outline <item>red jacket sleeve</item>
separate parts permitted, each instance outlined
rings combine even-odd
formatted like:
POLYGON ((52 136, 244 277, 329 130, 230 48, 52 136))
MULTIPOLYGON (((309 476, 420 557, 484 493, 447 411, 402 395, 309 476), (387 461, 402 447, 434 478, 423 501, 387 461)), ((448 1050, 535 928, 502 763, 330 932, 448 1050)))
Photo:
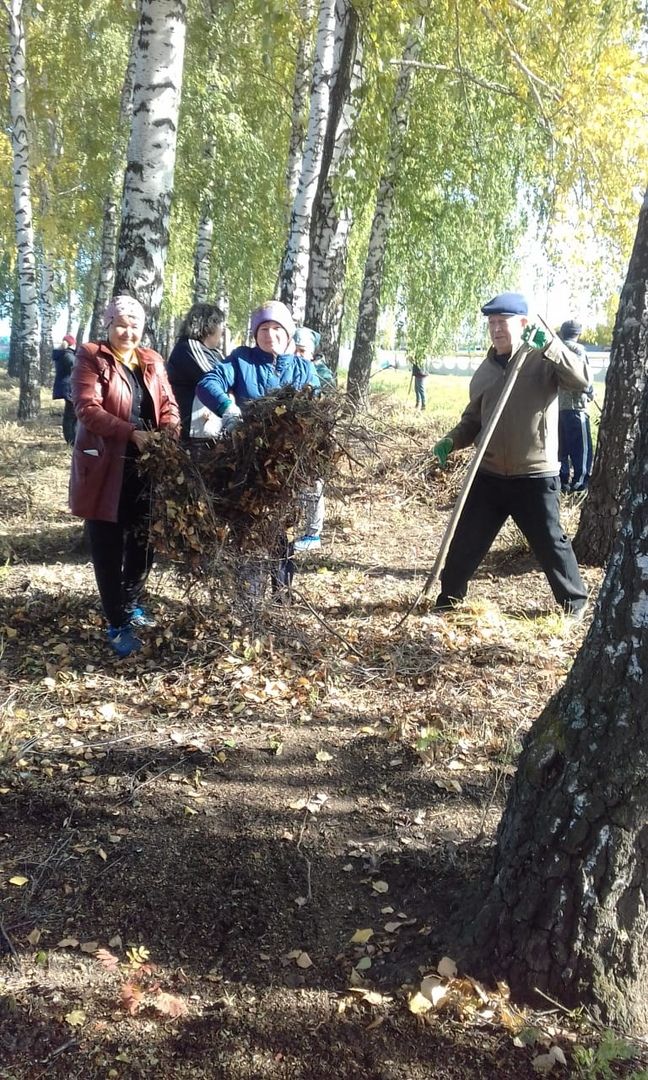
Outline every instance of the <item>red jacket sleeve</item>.
POLYGON ((120 400, 109 365, 98 354, 98 346, 92 343, 83 345, 79 348, 71 379, 72 399, 78 420, 93 434, 106 438, 116 438, 127 442, 136 427, 130 421, 120 417, 109 407, 120 400))

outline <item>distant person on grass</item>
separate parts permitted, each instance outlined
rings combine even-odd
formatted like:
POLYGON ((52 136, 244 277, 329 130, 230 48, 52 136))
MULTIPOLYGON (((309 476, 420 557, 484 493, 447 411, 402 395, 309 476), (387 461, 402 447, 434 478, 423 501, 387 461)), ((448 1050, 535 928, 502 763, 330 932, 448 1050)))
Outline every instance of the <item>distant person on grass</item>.
MULTIPOLYGON (((588 407, 594 396, 594 389, 591 382, 585 390, 559 389, 559 447, 561 491, 566 494, 586 491, 591 473, 593 458, 593 448, 588 407)), ((566 320, 560 327, 559 336, 568 349, 586 363, 587 355, 585 350, 578 340, 583 328, 576 320, 566 320)))
POLYGON ((190 438, 208 438, 219 433, 221 423, 209 424, 217 418, 194 396, 199 381, 223 359, 222 348, 224 343, 225 315, 217 305, 206 303, 197 303, 190 308, 180 328, 180 333, 169 358, 167 368, 170 383, 180 411, 183 441, 187 443, 190 438))
POLYGON ((560 388, 582 393, 590 383, 586 362, 548 332, 529 326, 527 299, 519 293, 502 293, 480 309, 487 318, 492 347, 471 380, 469 403, 457 425, 434 446, 433 454, 444 467, 451 452, 479 442, 482 433, 494 411, 509 371, 521 350, 528 349, 528 355, 491 438, 462 513, 441 574, 441 592, 437 599, 437 609, 450 610, 465 598, 468 584, 508 517, 512 517, 526 539, 546 575, 556 601, 568 616, 582 617, 588 596, 570 542, 559 521, 558 396, 560 388), (523 336, 526 329, 529 340, 528 346, 523 336))
MULTIPOLYGON (((294 352, 292 343, 295 327, 291 312, 282 302, 272 300, 252 311, 250 329, 255 342, 254 346, 241 346, 235 349, 197 384, 196 393, 200 401, 221 418, 224 432, 230 432, 244 422, 241 407, 248 401, 261 398, 284 386, 293 386, 298 390, 306 386, 319 387, 320 381, 312 362, 294 352)), ((290 588, 294 574, 293 545, 284 536, 279 538, 277 550, 270 553, 272 590, 289 598, 290 588)), ((259 572, 253 568, 248 583, 248 592, 254 597, 264 590, 259 572)))
POLYGON ((179 431, 179 413, 160 354, 140 346, 146 318, 142 305, 130 296, 122 295, 113 298, 105 311, 106 341, 81 345, 72 376, 72 397, 78 420, 70 483, 70 505, 72 513, 86 520, 92 560, 103 609, 108 622, 107 636, 112 649, 122 658, 142 648, 136 629, 155 625, 153 618, 141 605, 141 598, 154 555, 148 539, 149 511, 149 490, 137 467, 137 457, 148 445, 153 431, 164 429, 179 431))
POLYGON ((76 416, 71 396, 71 376, 75 360, 76 339, 71 334, 67 334, 63 337, 61 346, 53 350, 52 355, 54 367, 54 380, 52 392, 52 400, 64 400, 64 406, 62 422, 63 437, 69 446, 74 446, 76 427, 76 416))
POLYGON ((427 374, 421 365, 415 360, 411 360, 412 377, 414 382, 415 398, 415 410, 420 406, 421 411, 425 411, 426 405, 425 382, 427 374))

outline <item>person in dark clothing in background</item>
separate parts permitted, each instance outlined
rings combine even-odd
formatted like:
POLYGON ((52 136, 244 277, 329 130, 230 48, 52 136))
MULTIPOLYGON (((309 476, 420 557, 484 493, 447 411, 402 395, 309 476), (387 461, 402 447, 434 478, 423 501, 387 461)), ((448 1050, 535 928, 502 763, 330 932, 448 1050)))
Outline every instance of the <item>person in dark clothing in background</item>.
POLYGON ((71 397, 71 375, 75 360, 76 339, 71 334, 67 334, 63 337, 61 347, 53 349, 52 356, 54 367, 54 382, 52 392, 52 400, 64 400, 64 406, 62 422, 63 437, 69 446, 74 446, 76 428, 76 416, 71 397))
MULTIPOLYGON (((588 407, 594 396, 594 389, 591 383, 585 390, 577 391, 561 388, 559 394, 559 447, 561 491, 565 494, 586 491, 591 473, 593 458, 593 448, 588 407)), ((585 348, 577 342, 583 327, 576 320, 567 320, 560 326, 559 335, 567 349, 586 362, 587 356, 585 348)))
POLYGON ((415 397, 415 409, 420 406, 421 411, 424 411, 426 407, 425 382, 427 375, 425 371, 417 361, 411 360, 412 376, 414 381, 415 397))
POLYGON ((199 381, 223 359, 222 348, 224 343, 225 315, 217 305, 199 302, 191 307, 182 324, 179 337, 172 351, 167 364, 169 380, 180 411, 183 442, 187 442, 191 438, 203 438, 218 435, 221 425, 218 418, 195 397, 195 389, 199 381))

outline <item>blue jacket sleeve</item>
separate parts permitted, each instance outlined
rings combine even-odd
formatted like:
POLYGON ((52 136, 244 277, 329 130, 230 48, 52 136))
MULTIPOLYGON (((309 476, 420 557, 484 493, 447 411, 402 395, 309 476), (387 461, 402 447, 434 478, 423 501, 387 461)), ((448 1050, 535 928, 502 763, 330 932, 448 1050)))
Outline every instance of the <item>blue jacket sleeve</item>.
POLYGON ((303 385, 309 385, 315 388, 321 388, 321 380, 313 362, 309 360, 305 362, 308 366, 303 385))
POLYGON ((225 360, 217 364, 215 368, 204 376, 196 386, 196 395, 202 403, 219 416, 223 415, 232 402, 227 393, 234 384, 235 374, 233 365, 225 360))

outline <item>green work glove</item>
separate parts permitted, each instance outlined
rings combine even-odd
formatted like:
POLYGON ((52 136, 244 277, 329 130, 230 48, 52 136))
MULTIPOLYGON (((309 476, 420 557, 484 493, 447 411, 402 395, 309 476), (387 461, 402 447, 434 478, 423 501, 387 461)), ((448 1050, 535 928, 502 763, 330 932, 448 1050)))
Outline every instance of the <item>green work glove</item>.
POLYGON ((553 335, 545 328, 536 324, 529 324, 524 329, 522 333, 522 340, 532 348, 543 350, 549 343, 553 335))
POLYGON ((433 454, 441 467, 445 467, 449 456, 453 449, 453 440, 449 437, 444 437, 435 444, 433 448, 433 454))

